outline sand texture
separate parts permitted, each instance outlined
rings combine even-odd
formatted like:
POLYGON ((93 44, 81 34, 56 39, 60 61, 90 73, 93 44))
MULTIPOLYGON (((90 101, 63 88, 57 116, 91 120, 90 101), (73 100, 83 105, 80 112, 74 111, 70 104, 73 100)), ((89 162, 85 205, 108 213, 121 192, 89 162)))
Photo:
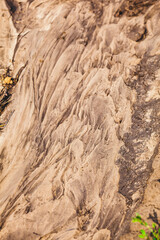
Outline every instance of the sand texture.
POLYGON ((12 76, 15 77, 19 71, 19 80, 12 90, 11 102, 0 117, 0 122, 6 122, 5 126, 0 133, 0 240, 6 240, 137 240, 136 226, 131 224, 131 218, 137 211, 146 218, 155 211, 160 218, 160 156, 159 149, 160 115, 160 1, 150 0, 139 1, 101 0, 20 0, 1 0, 0 9, 0 71, 4 72, 6 67, 10 67, 12 76))

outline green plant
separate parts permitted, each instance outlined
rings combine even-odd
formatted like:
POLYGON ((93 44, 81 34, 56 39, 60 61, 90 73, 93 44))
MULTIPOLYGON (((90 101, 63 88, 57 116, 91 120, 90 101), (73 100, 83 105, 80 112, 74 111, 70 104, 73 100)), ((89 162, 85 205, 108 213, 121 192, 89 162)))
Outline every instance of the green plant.
POLYGON ((136 212, 136 217, 132 218, 132 222, 137 222, 139 223, 146 228, 146 231, 143 229, 140 230, 140 235, 138 235, 138 237, 143 239, 150 240, 150 239, 155 240, 160 240, 160 228, 158 224, 154 222, 152 223, 152 227, 137 213, 136 212))

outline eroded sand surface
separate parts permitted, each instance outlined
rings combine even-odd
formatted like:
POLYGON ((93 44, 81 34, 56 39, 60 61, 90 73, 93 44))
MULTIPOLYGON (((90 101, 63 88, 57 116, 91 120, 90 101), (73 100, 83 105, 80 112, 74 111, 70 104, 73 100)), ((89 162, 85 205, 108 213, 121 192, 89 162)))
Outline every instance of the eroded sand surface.
POLYGON ((1 28, 0 33, 0 63, 1 71, 9 65, 13 71, 13 77, 22 68, 19 81, 14 89, 11 102, 0 119, 8 122, 0 136, 0 204, 1 222, 0 240, 69 240, 73 239, 84 240, 127 240, 136 239, 136 229, 131 226, 131 233, 128 234, 130 228, 131 218, 136 210, 146 217, 155 210, 159 214, 160 204, 159 189, 160 185, 159 176, 160 171, 159 152, 160 88, 160 14, 160 1, 141 1, 99 0, 84 1, 24 0, 1 0, 0 13, 1 28))

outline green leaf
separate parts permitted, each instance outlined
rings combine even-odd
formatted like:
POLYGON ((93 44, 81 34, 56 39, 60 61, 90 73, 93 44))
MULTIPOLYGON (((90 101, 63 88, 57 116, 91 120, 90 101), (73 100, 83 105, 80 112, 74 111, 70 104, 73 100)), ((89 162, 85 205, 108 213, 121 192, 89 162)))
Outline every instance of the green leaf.
POLYGON ((140 221, 136 218, 132 218, 132 222, 135 223, 135 222, 139 222, 140 221))
POLYGON ((148 223, 144 221, 144 226, 148 226, 148 223))
POLYGON ((132 221, 133 223, 138 221, 137 220, 136 218, 132 218, 132 221))
POLYGON ((138 217, 133 218, 132 221, 132 222, 136 223, 134 222, 138 222, 142 225, 145 225, 142 219, 137 216, 138 217))
POLYGON ((156 224, 154 222, 152 225, 152 228, 156 228, 156 224))
POLYGON ((141 229, 140 231, 144 236, 146 233, 144 229, 141 229))
POLYGON ((156 237, 157 240, 159 234, 156 232, 156 231, 155 229, 152 233, 154 237, 156 237))
POLYGON ((146 237, 147 237, 147 232, 146 234, 145 230, 141 229, 140 231, 143 236, 146 237))
POLYGON ((142 218, 138 213, 136 213, 136 217, 134 218, 132 218, 132 222, 135 222, 133 223, 138 222, 140 223, 140 224, 144 226, 148 226, 148 225, 142 218))
POLYGON ((142 218, 141 217, 139 213, 136 213, 136 217, 142 218))
POLYGON ((144 238, 142 239, 146 238, 142 235, 138 235, 139 238, 144 238))
POLYGON ((141 220, 136 217, 137 218, 132 218, 132 222, 140 222, 141 220))

